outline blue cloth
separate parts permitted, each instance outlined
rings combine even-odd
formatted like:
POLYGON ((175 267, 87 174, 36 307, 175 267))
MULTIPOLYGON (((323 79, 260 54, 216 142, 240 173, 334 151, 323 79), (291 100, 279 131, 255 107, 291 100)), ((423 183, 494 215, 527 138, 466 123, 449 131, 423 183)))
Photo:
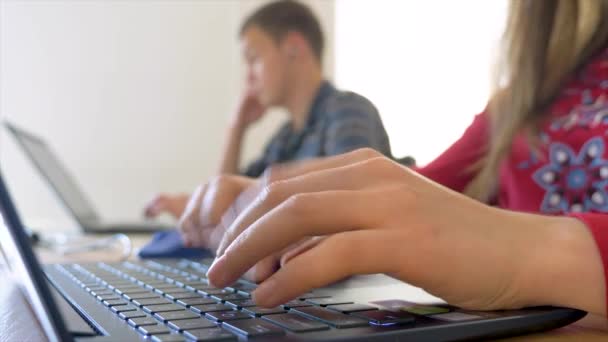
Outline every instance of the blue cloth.
POLYGON ((172 230, 170 231, 163 231, 155 233, 150 241, 139 251, 138 256, 141 258, 184 258, 193 259, 211 257, 214 255, 210 250, 201 248, 190 248, 184 247, 183 242, 178 231, 172 230))
POLYGON ((330 156, 344 153, 365 147, 372 148, 390 157, 391 151, 388 137, 376 107, 367 99, 355 93, 337 90, 330 82, 324 81, 320 87, 311 107, 305 127, 299 131, 294 131, 291 122, 285 123, 268 143, 262 156, 251 164, 243 171, 244 175, 251 177, 260 177, 266 168, 274 164, 313 158, 330 156))

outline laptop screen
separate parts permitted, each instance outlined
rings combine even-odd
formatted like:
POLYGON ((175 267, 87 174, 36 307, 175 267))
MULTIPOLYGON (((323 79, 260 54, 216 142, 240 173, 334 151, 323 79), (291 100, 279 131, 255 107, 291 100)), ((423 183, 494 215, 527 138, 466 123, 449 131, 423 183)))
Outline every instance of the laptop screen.
POLYGON ((54 189, 64 203, 74 215, 78 221, 92 221, 98 219, 94 209, 62 164, 43 140, 8 123, 5 123, 10 132, 14 135, 20 145, 25 151, 28 156, 35 165, 54 189))
POLYGON ((31 306, 50 341, 68 341, 72 339, 66 329, 61 316, 56 310, 57 306, 54 302, 40 266, 31 247, 2 177, 0 176, 0 249, 5 263, 11 276, 20 288, 21 292, 25 294, 31 306))

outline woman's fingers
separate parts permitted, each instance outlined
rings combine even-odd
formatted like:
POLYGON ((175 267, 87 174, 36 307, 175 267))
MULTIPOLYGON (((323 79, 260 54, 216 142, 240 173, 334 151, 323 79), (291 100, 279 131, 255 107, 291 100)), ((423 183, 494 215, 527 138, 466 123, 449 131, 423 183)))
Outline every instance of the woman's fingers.
POLYGON ((221 257, 214 262, 208 273, 209 280, 216 286, 223 287, 236 280, 244 273, 261 259, 285 248, 293 243, 305 237, 332 234, 352 230, 363 229, 374 226, 382 220, 383 202, 377 192, 353 191, 328 191, 326 192, 299 194, 282 203, 264 215, 234 240, 221 257))
POLYGON ((231 175, 222 175, 215 178, 207 184, 207 189, 204 195, 199 213, 199 225, 204 226, 216 226, 220 221, 222 216, 240 194, 249 186, 255 183, 255 180, 246 177, 231 175))
POLYGON ((273 307, 286 302, 300 295, 313 289, 322 287, 356 274, 388 273, 392 272, 392 263, 385 258, 385 254, 378 252, 385 248, 387 241, 394 240, 394 231, 382 231, 361 230, 336 234, 323 240, 319 244, 296 256, 260 285, 253 294, 255 300, 258 305, 265 307, 273 307))
POLYGON ((217 251, 217 255, 221 256, 229 245, 248 227, 269 211, 296 194, 300 194, 333 190, 354 190, 368 187, 381 182, 385 183, 402 178, 403 170, 395 165, 389 160, 385 158, 374 158, 336 168, 317 171, 290 179, 276 182, 262 190, 258 196, 247 209, 243 211, 229 227, 225 227, 226 233, 217 251))
POLYGON ((382 153, 370 148, 362 148, 357 150, 339 155, 285 164, 272 166, 266 170, 263 177, 263 181, 268 184, 277 181, 292 178, 312 172, 344 166, 370 159, 383 157, 382 153))
POLYGON ((292 248, 287 250, 281 255, 280 260, 279 259, 281 268, 286 264, 292 259, 301 254, 311 249, 323 241, 326 237, 315 236, 309 239, 304 240, 292 248))
POLYGON ((215 231, 221 220, 223 214, 231 205, 243 190, 256 182, 252 179, 239 176, 222 175, 215 178, 207 184, 198 187, 191 197, 178 224, 180 230, 185 244, 189 246, 198 246, 212 248, 216 248, 220 240, 216 235, 215 231), (210 246, 210 241, 215 241, 214 246, 210 246))

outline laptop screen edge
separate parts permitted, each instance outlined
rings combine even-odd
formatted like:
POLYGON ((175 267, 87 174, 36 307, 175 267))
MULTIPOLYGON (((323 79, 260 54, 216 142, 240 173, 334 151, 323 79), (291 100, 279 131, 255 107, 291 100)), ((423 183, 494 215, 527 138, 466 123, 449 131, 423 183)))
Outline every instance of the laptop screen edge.
POLYGON ((18 127, 9 121, 4 120, 4 125, 13 136, 30 161, 50 186, 81 227, 84 228, 92 223, 95 224, 100 222, 100 218, 91 202, 81 190, 79 186, 75 184, 72 176, 60 161, 54 155, 45 141, 39 137, 18 127), (86 215, 79 213, 69 202, 63 192, 66 190, 62 188, 52 180, 48 173, 49 172, 40 162, 36 156, 24 140, 27 139, 34 141, 45 148, 46 152, 50 154, 54 158, 57 163, 61 173, 71 181, 81 197, 88 212, 86 215))
POLYGON ((9 270, 17 281, 20 288, 34 312, 46 335, 52 341, 73 341, 72 337, 69 333, 52 295, 44 274, 31 246, 12 201, 4 180, 0 173, 0 242, 5 260, 9 270))

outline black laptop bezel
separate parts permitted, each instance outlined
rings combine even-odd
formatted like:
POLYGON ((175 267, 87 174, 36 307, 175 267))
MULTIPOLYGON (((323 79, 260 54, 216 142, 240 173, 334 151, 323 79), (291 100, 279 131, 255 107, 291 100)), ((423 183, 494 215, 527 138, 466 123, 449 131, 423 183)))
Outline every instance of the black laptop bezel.
MULTIPOLYGON (((19 258, 29 276, 26 276, 13 273, 19 282, 20 289, 25 292, 28 302, 34 311, 48 338, 52 341, 72 341, 73 339, 66 327, 65 323, 56 303, 53 298, 48 284, 41 267, 35 255, 15 207, 12 201, 7 187, 0 172, 0 211, 4 225, 0 229, 8 231, 18 253, 15 257, 19 258)), ((0 241, 0 245, 6 245, 7 241, 0 241)), ((8 253, 5 246, 4 253, 8 253)))

